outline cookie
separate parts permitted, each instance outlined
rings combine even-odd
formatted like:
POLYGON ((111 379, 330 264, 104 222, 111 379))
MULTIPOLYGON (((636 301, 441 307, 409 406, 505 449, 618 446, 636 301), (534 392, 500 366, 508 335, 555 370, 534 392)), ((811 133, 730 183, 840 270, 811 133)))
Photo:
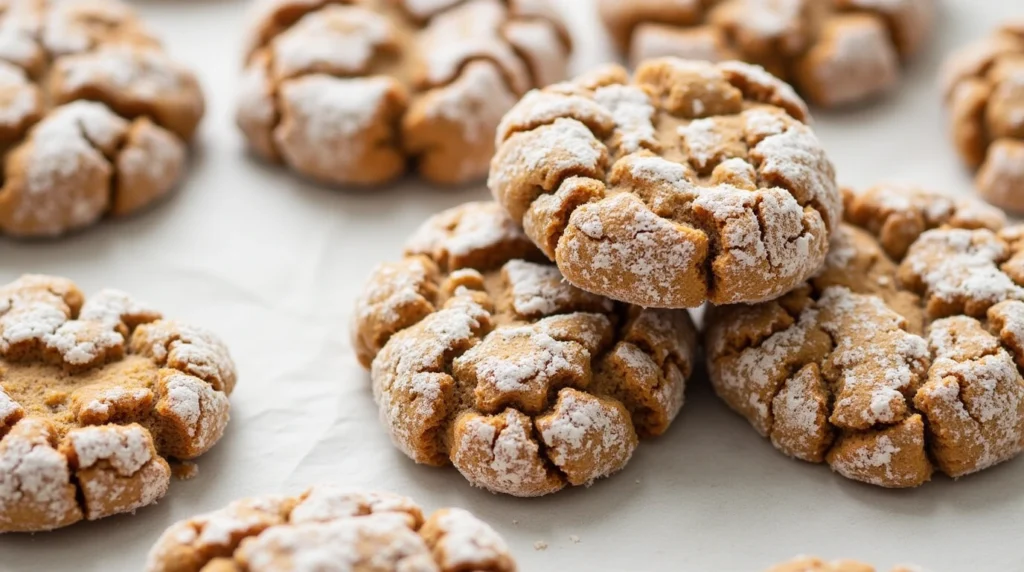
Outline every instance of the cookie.
POLYGON ((238 123, 254 152, 266 160, 282 163, 306 177, 334 185, 387 183, 411 169, 435 184, 457 184, 484 178, 493 149, 493 133, 502 115, 529 89, 564 79, 571 42, 562 22, 545 0, 470 0, 466 1, 354 0, 340 4, 321 0, 264 0, 256 10, 237 115, 238 123))
POLYGON ((570 286, 495 203, 468 203, 430 218, 408 242, 404 259, 377 267, 357 304, 353 342, 362 365, 370 367, 374 397, 395 444, 415 462, 438 466, 453 464, 472 484, 494 492, 526 497, 550 494, 570 485, 585 485, 623 469, 641 438, 664 434, 683 404, 685 382, 692 371, 696 343, 694 327, 687 312, 678 310, 648 310, 621 304, 570 286))
POLYGON ((186 148, 204 111, 203 97, 194 74, 169 58, 129 6, 113 0, 76 1, 12 0, 0 4, 0 104, 4 111, 0 119, 0 147, 3 151, 3 184, 0 188, 0 233, 20 237, 50 237, 87 227, 106 217, 129 215, 159 200, 176 186, 185 170, 186 148))
POLYGON ((145 568, 146 572, 226 571, 257 570, 265 572, 284 572, 296 570, 372 570, 376 572, 457 572, 469 570, 483 572, 515 572, 516 565, 504 540, 489 526, 465 510, 456 508, 440 509, 425 519, 422 509, 409 498, 390 493, 358 491, 320 484, 296 496, 271 496, 242 499, 219 510, 176 523, 164 532, 150 551, 145 568))
POLYGON ((616 44, 636 63, 654 57, 673 56, 714 61, 740 60, 760 65, 793 85, 815 105, 832 107, 862 102, 889 90, 898 82, 903 63, 917 53, 928 40, 933 26, 935 7, 932 0, 899 0, 880 2, 873 0, 724 0, 709 2, 680 2, 676 0, 599 0, 600 12, 616 44))
POLYGON ((981 197, 999 207, 1024 214, 1024 20, 1006 25, 993 34, 956 52, 946 63, 944 73, 944 92, 954 144, 965 164, 977 172, 975 186, 981 197))
POLYGON ((790 88, 760 68, 737 62, 715 64, 668 58, 644 62, 631 80, 620 66, 606 67, 571 81, 530 93, 504 117, 497 133, 498 148, 488 181, 494 196, 571 283, 584 290, 643 307, 676 308, 767 300, 785 293, 806 279, 824 260, 831 231, 841 219, 841 195, 836 185, 833 167, 808 125, 805 105, 790 88))
MULTIPOLYGON (((771 567, 765 572, 875 572, 876 568, 860 562, 848 560, 826 561, 813 557, 798 557, 792 560, 771 567)), ((915 572, 916 568, 897 566, 891 572, 915 572)))
POLYGON ((707 316, 706 349, 711 380, 718 395, 786 456, 814 463, 825 463, 847 478, 884 487, 915 487, 929 480, 934 470, 957 479, 1016 457, 1024 444, 1024 383, 1019 370, 1024 361, 1024 226, 1006 226, 1002 212, 972 200, 952 199, 917 189, 881 185, 861 195, 847 195, 845 223, 835 235, 825 264, 815 277, 782 298, 765 304, 711 308, 707 316))
POLYGON ((43 531, 126 512, 154 503, 166 493, 172 472, 167 460, 188 460, 202 455, 220 439, 229 417, 228 396, 236 382, 234 365, 224 345, 208 331, 162 318, 160 314, 118 290, 104 290, 86 299, 73 282, 63 278, 29 274, 0 288, 0 532, 43 531))

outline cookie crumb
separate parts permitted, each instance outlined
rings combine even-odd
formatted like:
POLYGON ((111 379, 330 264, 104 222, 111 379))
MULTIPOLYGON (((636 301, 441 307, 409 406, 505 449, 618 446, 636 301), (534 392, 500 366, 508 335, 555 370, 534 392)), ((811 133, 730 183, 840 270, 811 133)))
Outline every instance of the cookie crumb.
POLYGON ((548 544, 544 541, 536 541, 534 544, 534 549, 537 551, 544 551, 548 548, 548 544))
POLYGON ((570 541, 574 543, 575 544, 579 544, 581 541, 580 537, 576 535, 570 535, 569 537, 570 541))

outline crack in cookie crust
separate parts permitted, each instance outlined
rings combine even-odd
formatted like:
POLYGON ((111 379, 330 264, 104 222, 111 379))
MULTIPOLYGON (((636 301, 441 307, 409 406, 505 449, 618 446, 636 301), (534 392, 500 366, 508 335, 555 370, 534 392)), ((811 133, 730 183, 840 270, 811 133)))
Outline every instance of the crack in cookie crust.
POLYGON ((155 502, 165 494, 171 477, 168 459, 187 460, 203 454, 220 439, 229 417, 228 396, 236 381, 234 366, 223 343, 207 331, 166 319, 121 291, 105 290, 86 300, 72 281, 56 277, 28 275, 0 288, 0 532, 47 530, 134 510, 155 502))
POLYGON ((3 151, 3 185, 0 189, 0 232, 19 237, 54 236, 93 225, 104 216, 125 216, 151 204, 175 188, 184 170, 187 145, 204 111, 203 97, 193 74, 171 60, 129 7, 115 0, 58 1, 54 0, 8 0, 0 3, 0 99, 5 109, 0 121, 0 147, 3 151))
POLYGON ((947 61, 944 72, 944 90, 954 144, 965 163, 977 171, 975 187, 984 199, 1002 208, 1024 213, 1024 103, 1024 20, 1007 24, 993 34, 958 51, 947 61))
POLYGON ((623 69, 612 65, 579 78, 530 93, 506 115, 498 129, 498 146, 488 183, 495 197, 572 284, 585 290, 644 307, 696 307, 708 301, 717 304, 760 301, 777 297, 805 280, 824 259, 830 231, 840 223, 841 201, 831 164, 807 125, 807 109, 790 88, 759 68, 736 62, 712 64, 667 58, 642 64, 631 81, 623 69))
POLYGON ((422 176, 435 183, 456 184, 484 177, 493 149, 493 132, 503 114, 529 89, 563 79, 572 44, 560 19, 545 3, 528 0, 464 0, 426 4, 412 0, 264 0, 255 13, 237 120, 255 153, 269 160, 284 163, 304 176, 334 184, 379 184, 401 176, 413 163, 422 176))
POLYGON ((256 570, 334 569, 340 561, 357 570, 369 569, 385 572, 423 571, 454 572, 469 570, 484 572, 515 572, 516 565, 504 540, 489 526, 465 510, 453 508, 439 510, 425 519, 421 508, 409 498, 390 493, 366 492, 319 484, 296 496, 275 496, 248 498, 234 502, 225 508, 176 523, 166 530, 151 549, 144 569, 148 572, 178 572, 206 570, 256 570))
POLYGON ((628 52, 634 64, 650 58, 672 56, 711 61, 740 60, 763 66, 772 73, 795 85, 815 105, 838 106, 866 100, 892 88, 900 74, 900 64, 918 52, 931 34, 935 9, 933 0, 897 0, 883 3, 865 0, 796 0, 781 2, 762 0, 718 0, 710 2, 679 2, 671 0, 643 0, 636 2, 600 0, 600 13, 621 51, 628 52))
POLYGON ((1017 456, 1024 445, 1024 382, 1020 373, 1024 299, 1019 262, 1021 258, 1020 227, 1007 227, 1000 211, 969 200, 955 200, 912 188, 882 185, 859 195, 846 194, 846 222, 834 236, 825 265, 803 286, 777 300, 760 305, 713 308, 708 314, 707 346, 709 369, 716 392, 784 454, 810 462, 825 463, 848 478, 886 487, 912 487, 927 482, 935 469, 953 478, 971 474, 1017 456))
POLYGON ((408 243, 405 259, 377 267, 357 304, 354 336, 359 360, 371 370, 374 395, 395 444, 417 462, 440 466, 452 463, 473 484, 493 491, 519 496, 537 496, 557 491, 568 485, 588 484, 623 468, 641 438, 664 434, 683 404, 684 385, 692 370, 696 341, 690 316, 683 310, 648 310, 621 304, 570 286, 525 236, 495 203, 468 203, 430 218, 408 243))

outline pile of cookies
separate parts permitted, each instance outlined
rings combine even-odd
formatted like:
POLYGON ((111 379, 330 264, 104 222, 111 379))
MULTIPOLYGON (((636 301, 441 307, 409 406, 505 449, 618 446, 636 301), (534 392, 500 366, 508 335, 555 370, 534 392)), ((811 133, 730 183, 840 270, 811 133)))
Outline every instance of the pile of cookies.
MULTIPOLYGON (((415 172, 437 185, 486 180, 493 200, 468 202, 427 218, 397 257, 374 268, 354 308, 351 346, 367 371, 380 418, 396 447, 418 464, 454 467, 471 485, 505 495, 531 498, 593 483, 622 471, 641 443, 665 435, 684 407, 686 386, 703 370, 717 395, 781 453, 887 489, 921 486, 937 473, 958 479, 1017 457, 1024 446, 1024 231, 993 206, 904 185, 883 184, 859 193, 840 187, 830 155, 814 133, 804 98, 821 107, 860 102, 894 86, 904 64, 927 42, 934 8, 930 1, 601 1, 601 14, 616 44, 631 55, 633 70, 612 63, 566 80, 573 43, 560 16, 544 0, 263 0, 252 20, 235 120, 255 154, 327 185, 375 185, 415 172)), ((167 493, 171 475, 195 476, 195 460, 222 439, 237 375, 226 345, 207 330, 168 319, 122 291, 104 290, 87 299, 70 279, 27 274, 0 289, 0 533, 49 530, 151 506, 167 493)), ((183 175, 188 145, 205 108, 194 74, 171 60, 131 9, 112 0, 11 0, 0 3, 0 136, 4 138, 0 233, 22 237, 56 236, 144 208, 167 194, 183 175)), ((299 494, 248 498, 171 526, 154 544, 145 568, 152 571, 339 570, 516 570, 508 545, 494 529, 462 509, 442 509, 427 517, 413 500, 394 494, 320 485, 299 494)), ((981 195, 1003 209, 1024 210, 1024 25, 1010 24, 950 62, 945 87, 956 147, 976 174, 981 195)), ((771 571, 871 571, 866 564, 801 557, 771 571)))

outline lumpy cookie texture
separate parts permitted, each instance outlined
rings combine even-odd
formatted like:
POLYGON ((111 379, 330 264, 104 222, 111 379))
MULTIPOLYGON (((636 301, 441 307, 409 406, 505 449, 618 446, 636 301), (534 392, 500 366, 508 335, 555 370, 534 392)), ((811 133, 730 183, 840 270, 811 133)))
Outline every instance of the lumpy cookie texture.
POLYGON ((237 119, 253 150, 266 159, 284 164, 305 176, 332 184, 378 184, 397 178, 412 166, 425 178, 435 183, 454 184, 484 178, 493 149, 493 133, 502 115, 529 89, 563 79, 571 47, 568 34, 546 0, 457 0, 439 1, 395 0, 264 0, 256 10, 237 119))
POLYGON ((979 194, 994 205, 1020 213, 1024 211, 1024 20, 1006 25, 987 37, 958 51, 947 62, 944 75, 944 89, 954 144, 965 163, 977 172, 975 185, 979 194))
POLYGON ((317 485, 296 496, 270 496, 241 499, 222 509, 176 523, 165 531, 150 551, 145 568, 146 572, 240 572, 244 571, 285 572, 308 570, 323 572, 370 571, 379 572, 514 572, 517 568, 505 542, 492 528, 465 510, 454 508, 440 509, 425 519, 422 509, 409 498, 386 492, 367 492, 330 485, 317 485))
MULTIPOLYGON (((813 557, 798 557, 792 560, 771 567, 765 572, 876 572, 876 568, 872 566, 858 561, 846 560, 827 561, 813 557)), ((912 572, 919 571, 919 568, 902 566, 893 567, 892 572, 912 572)))
POLYGON ((177 185, 185 167, 186 143, 191 139, 205 107, 195 76, 169 58, 129 7, 114 0, 0 0, 0 147, 3 151, 3 184, 0 188, 0 233, 23 237, 54 236, 92 225, 105 216, 122 216, 138 211, 165 195, 177 185))
POLYGON ((205 330, 161 318, 160 314, 119 291, 105 289, 87 300, 71 281, 55 277, 28 275, 0 288, 0 532, 43 531, 133 510, 154 503, 166 493, 172 471, 167 460, 189 460, 202 454, 219 441, 229 417, 228 397, 237 381, 233 363, 221 341, 205 330))
POLYGON ((804 281, 824 260, 831 230, 839 225, 842 204, 832 165, 808 125, 805 104, 789 87, 760 68, 736 61, 717 64, 668 58, 643 63, 632 79, 616 65, 526 95, 503 119, 497 133, 498 146, 488 182, 495 197, 532 240, 555 263, 568 281, 581 289, 640 306, 672 308, 695 307, 709 301, 716 304, 760 301, 777 297, 804 281))
POLYGON ((815 463, 825 462, 844 477, 885 487, 915 487, 927 481, 936 470, 956 479, 1018 456, 1024 443, 1024 383, 1020 374, 1024 353, 1024 226, 1007 227, 1000 211, 970 200, 955 200, 912 188, 881 186, 859 195, 847 195, 846 223, 836 232, 825 264, 814 277, 782 298, 758 305, 713 308, 709 313, 706 340, 709 369, 716 392, 785 455, 815 463))
POLYGON ((640 0, 629 2, 617 0, 599 0, 601 14, 620 50, 628 52, 633 63, 656 57, 671 56, 717 61, 736 59, 760 65, 792 84, 815 105, 839 106, 863 101, 891 89, 899 79, 902 63, 918 52, 931 33, 935 9, 933 0, 684 0, 640 0))
POLYGON ((452 463, 472 484, 496 492, 519 496, 539 496, 557 491, 568 485, 586 485, 625 467, 640 438, 664 434, 683 404, 685 382, 692 370, 696 343, 693 325, 686 311, 642 309, 580 290, 567 283, 496 203, 469 203, 431 218, 409 242, 404 259, 375 269, 357 305, 354 342, 360 361, 371 369, 374 396, 395 444, 416 462, 439 466, 452 463))

